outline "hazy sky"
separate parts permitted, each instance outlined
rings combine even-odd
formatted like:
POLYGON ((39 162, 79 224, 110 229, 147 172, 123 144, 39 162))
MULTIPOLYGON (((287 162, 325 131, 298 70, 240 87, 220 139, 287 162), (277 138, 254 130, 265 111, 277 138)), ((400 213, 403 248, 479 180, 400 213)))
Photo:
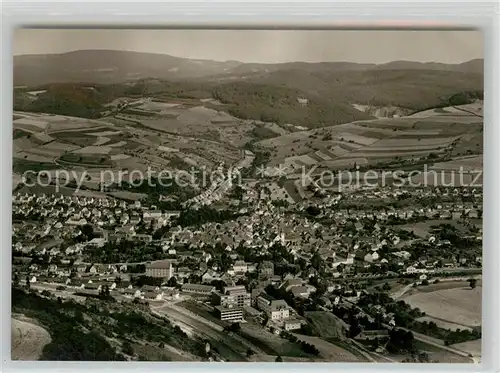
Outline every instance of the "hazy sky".
POLYGON ((60 53, 83 49, 107 49, 159 53, 188 58, 269 63, 292 61, 318 62, 323 61, 346 61, 362 63, 382 63, 397 60, 428 62, 458 63, 477 58, 483 58, 483 44, 482 33, 475 31, 405 31, 360 30, 356 31, 338 30, 328 31, 234 30, 77 30, 22 29, 15 32, 13 43, 14 55, 60 53))

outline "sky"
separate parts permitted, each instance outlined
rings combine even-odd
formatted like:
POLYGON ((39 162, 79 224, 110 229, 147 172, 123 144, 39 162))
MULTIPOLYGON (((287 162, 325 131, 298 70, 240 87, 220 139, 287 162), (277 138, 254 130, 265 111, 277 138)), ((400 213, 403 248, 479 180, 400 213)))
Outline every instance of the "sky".
POLYGON ((382 63, 399 60, 426 62, 459 63, 484 56, 482 32, 476 31, 382 30, 242 30, 172 30, 38 29, 17 29, 14 35, 13 46, 13 55, 62 53, 81 49, 107 49, 157 53, 196 59, 208 59, 220 61, 233 60, 244 62, 273 63, 294 61, 317 62, 344 61, 362 63, 382 63))

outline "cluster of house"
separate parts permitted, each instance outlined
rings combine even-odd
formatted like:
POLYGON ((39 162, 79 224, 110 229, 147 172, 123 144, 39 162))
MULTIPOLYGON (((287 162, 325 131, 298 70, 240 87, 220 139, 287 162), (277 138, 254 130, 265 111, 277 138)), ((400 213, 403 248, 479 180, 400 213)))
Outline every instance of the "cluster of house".
MULTIPOLYGON (((292 211, 276 207, 269 201, 259 199, 253 188, 243 188, 246 200, 257 197, 254 203, 247 204, 246 213, 233 220, 216 223, 210 222, 197 227, 171 227, 156 244, 160 245, 165 256, 174 259, 153 262, 146 265, 146 275, 150 277, 186 279, 195 274, 201 278, 201 284, 183 284, 185 292, 208 292, 212 297, 222 319, 242 318, 248 299, 252 300, 251 307, 267 312, 239 289, 231 287, 235 280, 255 271, 272 283, 281 284, 282 279, 274 274, 274 262, 251 263, 243 261, 238 253, 241 247, 250 249, 256 257, 268 254, 271 247, 278 244, 284 247, 297 259, 310 263, 314 256, 319 256, 324 270, 334 278, 351 272, 354 267, 379 270, 384 264, 396 265, 400 273, 423 275, 438 267, 452 268, 481 261, 481 257, 434 257, 430 255, 416 259, 411 256, 412 245, 424 243, 430 247, 445 249, 450 243, 433 237, 403 238, 385 222, 393 217, 408 221, 418 215, 434 219, 454 219, 481 218, 481 211, 471 202, 452 203, 441 202, 429 207, 384 208, 380 210, 360 209, 350 210, 338 208, 337 204, 343 199, 371 199, 398 198, 406 192, 412 196, 431 197, 452 195, 482 197, 482 191, 456 188, 414 189, 407 191, 391 188, 362 191, 352 194, 346 193, 315 204, 321 213, 313 219, 302 213, 310 204, 295 204, 292 211), (232 263, 227 271, 222 272, 217 264, 208 265, 214 248, 226 252, 232 263), (208 284, 215 280, 222 280, 229 286, 227 292, 215 293, 208 284), (186 260, 197 263, 198 268, 181 264, 186 260), (321 219, 334 222, 334 224, 321 224, 321 219)), ((139 244, 152 241, 152 235, 138 232, 138 227, 147 224, 156 227, 163 226, 180 213, 176 211, 161 211, 152 206, 142 206, 140 202, 128 203, 110 198, 53 196, 16 193, 13 197, 13 215, 27 218, 21 223, 13 223, 13 249, 15 253, 46 255, 58 257, 60 265, 50 264, 43 271, 39 268, 33 270, 33 277, 51 276, 68 283, 83 281, 84 287, 97 282, 85 276, 124 273, 127 267, 113 266, 104 269, 97 265, 89 266, 80 262, 87 247, 103 246, 107 242, 123 238, 135 240, 139 244), (83 225, 91 224, 95 232, 101 232, 100 236, 87 242, 65 245, 66 240, 82 235, 83 225), (28 223, 28 217, 39 214, 41 223, 28 223), (40 238, 49 237, 51 244, 40 244, 40 238), (69 278, 75 271, 79 276, 69 278)), ((294 296, 304 297, 310 293, 310 288, 301 284, 289 288, 294 296)), ((301 272, 303 280, 319 274, 313 267, 301 272)), ((150 299, 163 298, 161 292, 157 294, 142 292, 140 296, 150 299)), ((127 293, 137 294, 137 289, 128 289, 127 293)), ((482 238, 479 230, 476 239, 482 238)), ((218 185, 228 180, 221 179, 218 185)), ((269 320, 275 319, 269 314, 269 320)))
MULTIPOLYGON (((165 251, 174 256, 178 252, 176 247, 186 247, 190 250, 202 250, 207 247, 218 247, 226 252, 236 262, 233 269, 228 270, 228 275, 255 271, 255 264, 238 262, 239 255, 235 252, 241 247, 250 248, 255 255, 265 255, 273 245, 279 244, 287 248, 297 259, 301 258, 309 263, 315 252, 319 254, 327 270, 334 276, 340 276, 344 268, 361 263, 364 268, 378 268, 384 264, 396 264, 401 272, 415 264, 410 260, 411 255, 399 255, 400 251, 411 250, 411 246, 423 242, 436 248, 445 248, 449 242, 431 237, 410 237, 402 238, 391 228, 384 224, 384 219, 377 219, 376 223, 366 225, 368 219, 375 217, 364 211, 331 211, 335 224, 325 225, 303 216, 289 214, 269 204, 257 204, 253 213, 241 216, 234 220, 220 223, 207 223, 194 229, 190 227, 174 227, 167 232, 163 242, 165 251), (353 226, 353 230, 345 231, 349 226, 353 226), (389 248, 389 252, 383 249, 389 248)), ((435 259, 436 267, 440 263, 437 259, 441 259, 444 267, 459 266, 465 260, 473 263, 475 258, 462 258, 457 261, 442 256, 435 259)), ((405 212, 388 212, 380 211, 380 217, 396 214, 408 218, 405 212)), ((433 258, 428 258, 427 265, 431 265, 433 258)), ((481 229, 475 238, 481 239, 481 229)), ((211 279, 218 279, 215 274, 211 279)))
POLYGON ((154 223, 154 227, 161 227, 167 224, 172 218, 179 215, 179 211, 171 211, 163 212, 152 206, 142 206, 140 201, 129 203, 111 198, 103 198, 55 195, 39 195, 26 193, 22 194, 18 193, 13 196, 13 215, 23 217, 38 215, 43 218, 47 229, 61 229, 67 226, 79 227, 89 224, 97 227, 120 226, 131 231, 141 223, 150 224, 154 223))
MULTIPOLYGON (((65 288, 70 287, 76 294, 87 295, 99 295, 104 289, 108 289, 110 296, 149 300, 178 299, 180 293, 205 295, 209 299, 220 319, 226 321, 242 321, 245 315, 254 316, 264 313, 272 323, 288 330, 301 327, 300 321, 290 318, 290 308, 284 300, 275 300, 266 295, 262 287, 249 293, 243 285, 235 285, 232 278, 226 278, 226 283, 231 284, 218 291, 211 283, 213 276, 204 276, 202 284, 194 283, 184 283, 178 290, 174 287, 153 286, 145 285, 139 288, 132 286, 126 265, 112 265, 76 263, 70 266, 51 264, 45 267, 35 264, 29 266, 29 277, 25 279, 31 284, 42 283, 57 284, 65 288)), ((288 277, 284 280, 279 276, 274 276, 274 266, 272 262, 262 262, 258 267, 260 278, 267 279, 261 284, 269 284, 280 285, 297 297, 308 297, 315 289, 310 285, 305 285, 305 280, 288 277)), ((180 277, 178 272, 182 267, 174 268, 175 260, 162 260, 149 263, 145 266, 145 276, 164 280, 174 277, 180 277)), ((234 263, 233 270, 245 271, 249 268, 244 261, 234 263)))
MULTIPOLYGON (((220 223, 207 223, 198 228, 186 227, 172 227, 159 243, 167 257, 174 258, 175 262, 167 260, 150 263, 146 267, 146 275, 153 277, 187 279, 193 274, 201 278, 201 283, 209 283, 217 279, 230 284, 236 279, 245 277, 249 273, 257 271, 273 281, 274 264, 270 262, 251 263, 242 261, 237 249, 242 246, 252 249, 256 256, 260 254, 267 254, 270 247, 276 244, 284 245, 295 258, 310 263, 314 255, 319 255, 325 271, 335 278, 348 273, 355 267, 373 268, 378 271, 383 264, 395 264, 401 273, 413 274, 431 272, 434 268, 441 267, 453 268, 469 263, 481 262, 481 257, 422 257, 415 260, 410 253, 412 245, 423 243, 438 248, 446 248, 449 242, 430 237, 417 239, 413 238, 402 239, 391 229, 384 225, 382 221, 368 227, 364 225, 365 220, 357 220, 352 218, 336 219, 336 225, 325 225, 300 215, 290 215, 270 204, 257 204, 251 214, 241 216, 234 220, 220 223), (207 265, 212 257, 210 253, 215 246, 226 252, 233 263, 227 271, 222 272, 217 264, 207 265), (184 260, 199 263, 197 269, 183 265, 184 260), (345 227, 354 221, 354 230, 346 235, 345 227), (173 264, 181 263, 174 270, 173 264)), ((55 270, 56 265, 50 265, 49 273, 60 277, 67 276, 73 271, 80 273, 86 265, 78 264, 88 246, 100 246, 117 235, 116 231, 103 230, 103 236, 84 243, 64 245, 64 237, 58 240, 53 229, 45 233, 52 238, 52 245, 37 245, 35 240, 30 239, 29 233, 36 232, 36 227, 25 224, 19 228, 13 227, 14 233, 18 230, 23 230, 24 238, 13 245, 14 253, 47 255, 58 257, 61 266, 55 270), (71 268, 68 257, 77 258, 71 268)), ((77 200, 84 204, 119 203, 86 198, 77 200)), ((317 275, 315 268, 309 268, 302 276, 306 278, 317 275)), ((143 219, 157 218, 148 208, 143 213, 143 219)), ((139 204, 133 203, 130 210, 137 211, 139 204)), ((149 239, 135 234, 142 242, 149 239)), ((62 197, 64 201, 74 201, 73 198, 62 197)), ((23 200, 33 196, 17 196, 23 200)), ((62 200, 59 196, 47 200, 62 200)), ((333 211, 332 214, 342 214, 342 211, 333 211)), ((117 268, 114 270, 123 273, 123 269, 117 268)), ((41 230, 47 224, 45 220, 41 230)))
POLYGON ((208 206, 226 197, 233 186, 240 183, 241 179, 241 170, 250 166, 255 156, 250 151, 244 150, 241 155, 242 158, 234 165, 230 168, 226 170, 222 162, 210 175, 210 186, 198 195, 183 203, 184 207, 198 208, 202 206, 208 206))

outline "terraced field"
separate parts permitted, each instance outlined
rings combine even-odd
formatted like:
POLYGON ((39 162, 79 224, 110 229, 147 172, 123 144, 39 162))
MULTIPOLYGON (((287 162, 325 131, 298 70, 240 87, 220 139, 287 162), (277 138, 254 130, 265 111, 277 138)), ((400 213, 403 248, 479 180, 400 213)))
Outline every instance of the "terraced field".
MULTIPOLYGON (((261 141, 257 144, 273 153, 269 165, 285 164, 291 170, 306 166, 315 166, 329 169, 350 168, 354 166, 377 164, 381 162, 407 161, 416 162, 428 159, 432 166, 432 159, 456 155, 460 153, 481 154, 483 149, 477 146, 478 138, 482 138, 482 118, 459 110, 459 114, 428 111, 417 116, 397 118, 357 121, 350 123, 308 131, 297 132, 261 141)), ((442 166, 454 170, 461 160, 442 166)), ((472 167, 480 163, 473 159, 465 161, 472 167)))
MULTIPOLYGON (((14 159, 43 164, 53 163, 57 167, 90 167, 121 168, 145 170, 148 166, 157 169, 168 169, 175 165, 180 166, 179 159, 189 168, 191 165, 213 167, 222 161, 231 164, 239 160, 239 148, 232 144, 232 140, 247 142, 245 133, 254 125, 249 123, 243 125, 241 121, 226 114, 202 107, 187 107, 166 103, 151 103, 144 106, 143 111, 152 108, 157 111, 150 111, 154 116, 135 121, 91 120, 61 116, 26 113, 16 113, 13 120, 14 132, 14 159), (160 117, 170 110, 179 110, 181 132, 191 133, 190 136, 171 134, 164 132, 155 133, 147 127, 148 121, 165 121, 160 117), (208 131, 213 135, 194 137, 198 131, 208 131), (170 154, 164 149, 177 149, 177 155, 170 154), (218 127, 222 127, 221 132, 214 131, 218 127), (211 120, 219 121, 212 125, 211 120)), ((175 132, 175 128, 167 127, 171 132, 175 132)))

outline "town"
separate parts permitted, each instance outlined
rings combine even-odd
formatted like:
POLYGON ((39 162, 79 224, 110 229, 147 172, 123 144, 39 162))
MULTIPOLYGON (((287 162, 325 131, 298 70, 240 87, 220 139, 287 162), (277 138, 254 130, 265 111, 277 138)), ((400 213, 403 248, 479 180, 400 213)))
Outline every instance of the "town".
MULTIPOLYGON (((421 343, 427 343, 438 335, 445 335, 442 348, 450 352, 447 345, 481 338, 476 329, 457 335, 443 327, 425 328, 426 321, 417 321, 411 327, 400 313, 421 311, 407 310, 397 301, 416 288, 469 280, 474 287, 481 275, 481 240, 482 190, 478 188, 364 188, 291 204, 267 194, 268 182, 261 186, 251 179, 233 187, 238 190, 221 197, 218 206, 225 205, 225 213, 208 213, 214 208, 205 206, 172 211, 160 210, 155 206, 109 198, 16 194, 13 199, 13 282, 47 296, 80 301, 113 297, 116 301, 147 304, 152 311, 171 317, 173 308, 180 327, 190 332, 203 317, 209 325, 224 326, 243 323, 284 338, 295 338, 291 331, 306 332, 303 343, 312 335, 315 312, 325 313, 345 327, 342 332, 357 352, 370 359, 401 347, 391 347, 390 331, 402 326, 421 335, 421 343), (369 300, 375 295, 385 295, 390 308, 369 300), (380 340, 373 352, 365 334, 380 340), (193 212, 207 219, 188 220, 193 212)), ((312 342, 305 347, 319 355, 318 347, 312 342)), ((470 358, 470 353, 451 350, 459 357, 470 358)))
POLYGON ((483 221, 484 88, 483 34, 477 31, 331 30, 270 30, 18 29, 13 34, 12 182, 11 251, 11 360, 247 363, 487 363, 482 357, 483 221))

